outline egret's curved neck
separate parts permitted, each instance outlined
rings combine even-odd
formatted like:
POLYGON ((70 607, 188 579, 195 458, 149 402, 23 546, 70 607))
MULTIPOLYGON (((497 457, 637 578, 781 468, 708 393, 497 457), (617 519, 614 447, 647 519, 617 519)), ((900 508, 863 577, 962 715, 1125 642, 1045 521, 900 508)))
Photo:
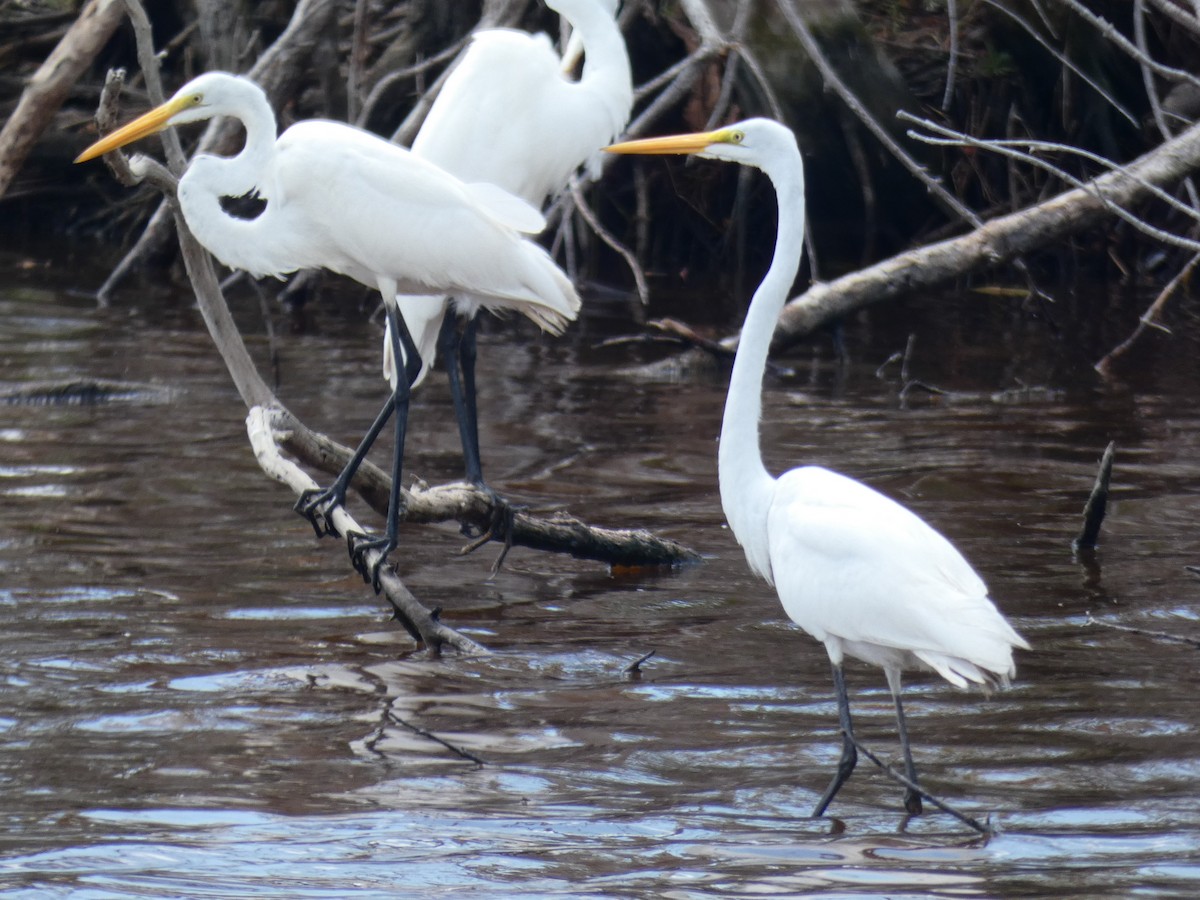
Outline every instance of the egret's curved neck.
POLYGON ((611 113, 623 123, 627 120, 632 102, 632 94, 630 64, 623 37, 614 18, 593 0, 570 0, 556 5, 574 28, 571 43, 582 42, 585 57, 579 84, 593 90, 608 103, 612 105, 611 113))
POLYGON ((234 268, 245 269, 255 275, 274 274, 255 270, 246 257, 251 252, 259 230, 256 222, 229 215, 221 206, 221 197, 239 197, 256 190, 269 204, 274 186, 265 181, 275 151, 276 127, 274 115, 262 91, 251 84, 246 86, 221 112, 240 120, 246 131, 244 147, 237 155, 227 158, 204 154, 193 159, 179 184, 179 200, 185 219, 199 241, 222 262, 234 268))
MULTIPOLYGON (((763 375, 776 322, 785 303, 799 267, 804 240, 804 180, 799 151, 795 150, 795 159, 778 160, 765 170, 776 188, 779 208, 775 253, 769 271, 754 294, 743 326, 733 368, 723 419, 718 458, 722 503, 731 528, 750 556, 756 546, 765 554, 766 516, 774 481, 767 471, 761 455, 759 427, 763 375)), ((751 557, 751 564, 769 579, 765 560, 751 557)))

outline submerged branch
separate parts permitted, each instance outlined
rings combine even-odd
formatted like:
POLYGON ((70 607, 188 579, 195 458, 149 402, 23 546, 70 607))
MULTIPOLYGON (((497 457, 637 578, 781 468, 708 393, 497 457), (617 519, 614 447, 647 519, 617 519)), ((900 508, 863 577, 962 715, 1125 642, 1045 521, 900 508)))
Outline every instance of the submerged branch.
POLYGON ((1110 442, 1103 453, 1095 481, 1084 510, 1084 521, 1080 532, 1071 545, 1074 551, 1095 549, 1101 528, 1106 513, 1115 448, 1115 442, 1110 442))
MULTIPOLYGON (((282 456, 278 448, 296 430, 308 430, 289 412, 277 403, 251 407, 246 422, 248 435, 257 460, 264 472, 292 489, 298 495, 320 487, 303 470, 282 456)), ((413 595, 391 567, 385 566, 379 570, 381 593, 392 607, 394 616, 416 641, 423 642, 436 656, 444 645, 453 646, 462 653, 476 655, 488 652, 485 648, 445 624, 413 595)), ((343 538, 348 534, 367 532, 343 507, 337 506, 330 512, 330 523, 343 538)), ((379 554, 379 550, 370 550, 366 562, 369 570, 375 567, 379 554)))
POLYGON ((1096 619, 1088 613, 1085 624, 1107 628, 1137 635, 1151 637, 1172 643, 1177 643, 1200 649, 1200 639, 1183 636, 1157 630, 1144 629, 1096 619))

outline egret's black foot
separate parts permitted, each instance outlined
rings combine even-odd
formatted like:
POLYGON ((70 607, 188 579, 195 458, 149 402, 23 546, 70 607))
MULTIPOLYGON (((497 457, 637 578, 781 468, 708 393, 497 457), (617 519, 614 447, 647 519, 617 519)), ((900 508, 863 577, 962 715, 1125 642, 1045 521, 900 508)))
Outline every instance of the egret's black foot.
POLYGON ((333 527, 331 519, 333 509, 343 504, 345 496, 334 487, 324 489, 316 488, 303 491, 292 509, 309 521, 317 537, 336 536, 337 532, 333 527))
POLYGON ((381 591, 380 578, 380 570, 386 562, 387 557, 397 544, 395 537, 376 537, 359 532, 349 532, 346 537, 351 562, 355 569, 372 588, 377 595, 381 591), (367 555, 372 550, 380 551, 374 564, 368 564, 367 555))
POLYGON ((835 775, 826 791, 812 813, 813 818, 818 818, 824 815, 826 810, 842 786, 850 777, 857 763, 857 750, 853 742, 848 738, 844 737, 843 752, 838 764, 835 775))
POLYGON ((485 483, 477 483, 472 486, 488 496, 491 509, 491 515, 487 527, 480 529, 465 523, 461 529, 464 536, 475 540, 464 552, 471 552, 492 539, 502 539, 507 545, 511 545, 514 528, 515 514, 524 511, 527 507, 512 503, 503 497, 489 485, 485 483))
POLYGON ((473 552, 492 540, 503 542, 504 548, 491 569, 494 575, 498 571, 513 544, 516 513, 525 510, 524 506, 514 505, 500 495, 487 484, 481 483, 474 486, 488 495, 491 503, 491 517, 488 525, 485 529, 477 530, 467 525, 462 526, 463 535, 474 539, 462 549, 461 553, 465 555, 473 552))

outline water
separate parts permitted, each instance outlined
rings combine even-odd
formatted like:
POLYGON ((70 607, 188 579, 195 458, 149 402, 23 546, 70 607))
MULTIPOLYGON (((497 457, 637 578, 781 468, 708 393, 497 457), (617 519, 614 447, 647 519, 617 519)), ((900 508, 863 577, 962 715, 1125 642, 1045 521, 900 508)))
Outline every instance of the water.
MULTIPOLYGON (((791 356, 792 375, 769 380, 763 435, 772 467, 827 463, 899 497, 951 536, 986 578, 999 605, 1032 643, 1011 690, 987 698, 912 674, 905 693, 918 766, 929 790, 999 829, 984 839, 939 812, 906 820, 897 787, 865 761, 822 820, 808 818, 837 757, 836 713, 824 651, 786 621, 771 590, 751 576, 722 519, 715 488, 715 444, 724 387, 721 377, 666 384, 618 374, 654 351, 594 347, 603 337, 632 330, 621 301, 590 297, 588 318, 559 342, 503 325, 481 338, 483 458, 493 484, 536 511, 567 510, 599 525, 649 527, 705 553, 705 563, 675 572, 609 572, 602 565, 516 549, 492 579, 492 548, 464 558, 454 528, 405 528, 399 559, 408 586, 493 655, 426 659, 349 569, 340 543, 316 540, 283 489, 261 475, 246 442, 242 409, 185 291, 145 283, 102 312, 66 288, 99 282, 100 273, 20 267, 7 259, 0 285, 0 387, 84 377, 154 385, 151 402, 0 408, 0 821, 0 888, 13 897, 671 897, 1191 897, 1200 891, 1200 752, 1194 647, 1089 623, 1089 619, 1200 637, 1195 521, 1198 472, 1195 338, 1151 334, 1115 383, 1100 382, 1089 365, 1131 325, 1106 312, 1104 296, 1055 307, 1058 330, 992 298, 932 299, 855 318, 844 334, 851 362, 839 366, 826 335, 791 356), (1096 559, 1075 559, 1069 548, 1102 449, 1117 441, 1113 499, 1096 559), (915 332, 911 374, 951 393, 898 398, 898 367, 874 371, 915 332), (639 679, 623 669, 653 649, 639 679)), ((314 310, 315 332, 280 338, 281 398, 312 425, 353 441, 379 405, 378 333, 351 308, 328 303, 314 310)), ((409 471, 433 482, 456 477, 460 459, 443 377, 433 376, 414 407, 409 471)), ((848 675, 861 738, 890 761, 898 755, 889 697, 879 672, 853 664, 848 675)), ((235 310, 260 361, 268 355, 256 299, 238 295, 235 310)))

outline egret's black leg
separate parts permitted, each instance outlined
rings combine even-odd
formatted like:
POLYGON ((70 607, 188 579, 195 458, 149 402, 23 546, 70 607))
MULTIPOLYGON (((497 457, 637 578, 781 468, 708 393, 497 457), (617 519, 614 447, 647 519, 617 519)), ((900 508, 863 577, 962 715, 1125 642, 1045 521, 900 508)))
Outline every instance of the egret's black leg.
POLYGON ((467 482, 484 487, 479 446, 475 380, 476 344, 476 323, 473 317, 460 326, 460 321, 449 311, 443 321, 439 337, 439 348, 446 362, 449 383, 462 445, 467 482))
POLYGON ((853 730, 843 671, 841 664, 833 664, 832 669, 837 698, 840 725, 843 733, 843 747, 835 775, 813 812, 813 817, 820 817, 853 771, 857 762, 857 751, 852 738, 853 730))
POLYGON ((318 538, 335 533, 329 520, 331 511, 344 503, 349 486, 360 465, 395 409, 393 397, 389 398, 364 436, 351 459, 329 488, 307 490, 302 493, 294 506, 294 510, 304 516, 313 526, 318 538))
POLYGON ((371 538, 359 533, 347 535, 348 549, 354 566, 372 586, 376 593, 380 591, 379 572, 389 553, 396 547, 398 540, 398 522, 402 507, 401 481, 408 412, 412 385, 421 369, 421 360, 406 324, 393 303, 385 303, 390 328, 393 358, 405 361, 404 370, 399 375, 392 397, 394 416, 394 446, 391 486, 385 535, 380 538, 371 538), (381 550, 378 560, 368 568, 365 554, 371 550, 381 550))
MULTIPOLYGON (((899 680, 897 676, 893 691, 898 729, 905 765, 905 773, 908 779, 912 784, 917 785, 918 781, 910 747, 899 687, 899 680)), ((904 804, 907 812, 913 815, 920 815, 922 811, 922 803, 920 794, 910 788, 906 788, 904 796, 904 804)))
POLYGON ((472 318, 460 323, 452 315, 446 315, 439 336, 439 348, 446 362, 448 375, 463 451, 466 480, 486 493, 491 500, 493 515, 490 527, 480 533, 464 525, 463 534, 479 540, 467 549, 472 550, 502 533, 507 546, 511 546, 514 523, 514 511, 509 503, 487 484, 483 478, 479 445, 476 394, 476 320, 472 318))

